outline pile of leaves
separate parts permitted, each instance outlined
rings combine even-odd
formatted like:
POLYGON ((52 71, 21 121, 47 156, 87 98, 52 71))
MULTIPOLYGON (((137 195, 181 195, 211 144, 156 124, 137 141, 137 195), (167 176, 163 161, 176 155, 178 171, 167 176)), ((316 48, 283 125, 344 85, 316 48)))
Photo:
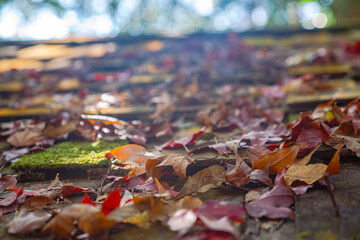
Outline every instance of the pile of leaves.
MULTIPOLYGON (((17 211, 13 220, 7 224, 7 232, 14 234, 42 234, 51 233, 60 238, 69 237, 92 236, 98 238, 104 238, 113 231, 118 231, 130 223, 144 229, 150 228, 152 222, 158 222, 177 232, 179 238, 204 239, 215 238, 228 239, 240 239, 240 224, 250 218, 259 218, 278 219, 294 217, 293 204, 295 195, 305 194, 307 190, 315 185, 324 185, 332 192, 332 187, 329 183, 329 177, 340 172, 340 156, 343 151, 349 150, 360 158, 359 130, 360 126, 360 105, 357 98, 344 107, 338 107, 333 101, 319 106, 311 113, 302 113, 300 118, 283 129, 279 121, 266 121, 271 118, 266 111, 256 111, 256 105, 228 100, 221 102, 216 110, 200 113, 201 122, 208 124, 191 136, 170 140, 156 147, 153 152, 148 152, 143 146, 136 144, 129 144, 115 148, 104 155, 111 163, 121 168, 130 169, 128 176, 106 176, 99 189, 87 189, 62 184, 57 177, 48 188, 32 191, 17 186, 16 175, 2 175, 0 181, 2 196, 0 204, 2 214, 17 211), (229 185, 246 191, 245 202, 202 201, 197 195, 214 188, 220 188, 225 185, 229 185), (205 149, 215 150, 219 155, 234 155, 235 164, 214 162, 195 171, 190 171, 191 167, 197 164, 198 160, 194 159, 192 153, 205 149), (240 134, 227 141, 198 146, 198 141, 211 127, 214 133, 220 129, 241 129, 240 134), (316 162, 313 157, 324 144, 334 149, 330 162, 316 162), (67 197, 85 191, 84 198, 80 204, 71 204, 67 197), (162 149, 185 148, 188 154, 162 153, 162 149), (50 207, 60 202, 68 205, 64 209, 54 210, 50 207)), ((83 119, 76 129, 84 136, 98 137, 102 128, 94 127, 96 120, 83 119)), ((115 133, 114 121, 104 122, 104 127, 115 133)), ((63 135, 65 131, 55 134, 56 130, 48 131, 55 137, 63 135)), ((37 124, 32 123, 35 127, 26 131, 37 131, 37 124)), ((42 140, 35 137, 32 144, 42 140)), ((19 139, 11 135, 10 140, 19 139)))

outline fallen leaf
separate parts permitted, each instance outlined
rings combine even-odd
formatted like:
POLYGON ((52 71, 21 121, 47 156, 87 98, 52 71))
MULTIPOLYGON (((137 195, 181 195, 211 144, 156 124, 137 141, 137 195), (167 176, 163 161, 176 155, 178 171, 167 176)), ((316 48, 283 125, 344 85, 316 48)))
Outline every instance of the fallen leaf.
POLYGON ((266 186, 273 187, 273 182, 271 178, 270 178, 268 173, 265 172, 265 170, 260 169, 256 169, 252 171, 251 172, 249 175, 250 180, 253 181, 258 181, 266 185, 266 186))
POLYGON ((166 154, 157 158, 157 159, 161 161, 161 163, 157 165, 157 167, 166 166, 172 166, 174 170, 174 171, 179 177, 183 179, 187 179, 186 172, 187 166, 193 162, 194 160, 191 158, 190 157, 178 154, 166 154))
POLYGON ((120 222, 122 222, 137 215, 141 214, 141 212, 134 206, 136 205, 129 205, 131 206, 126 206, 119 208, 117 208, 111 212, 107 215, 107 218, 112 219, 119 223, 120 222))
POLYGON ((19 212, 17 212, 14 218, 6 227, 8 233, 13 234, 18 234, 22 235, 33 232, 34 231, 41 228, 51 217, 51 214, 43 210, 29 211, 23 207, 19 212))
POLYGON ((310 164, 306 165, 296 164, 291 165, 289 169, 287 170, 285 175, 284 178, 286 185, 291 186, 291 184, 297 180, 300 181, 304 182, 310 185, 314 183, 323 177, 325 172, 327 168, 327 165, 319 163, 315 164, 310 164))
POLYGON ((257 159, 254 163, 252 169, 264 169, 268 167, 269 165, 269 171, 271 174, 275 174, 280 173, 288 166, 293 163, 297 155, 299 150, 298 146, 295 145, 290 147, 279 149, 277 151, 269 153, 266 154, 257 159))
POLYGON ((104 201, 102 204, 102 208, 101 210, 104 215, 107 215, 112 211, 120 206, 121 199, 121 195, 119 190, 116 190, 114 191, 108 195, 108 196, 104 201))
POLYGON ((185 234, 190 231, 190 230, 194 225, 197 219, 197 216, 193 211, 185 209, 179 209, 171 216, 167 223, 167 224, 172 231, 178 231, 180 236, 184 235, 185 234))
POLYGON ((228 172, 226 172, 225 178, 226 182, 231 184, 237 187, 240 187, 247 184, 249 182, 250 178, 246 171, 240 168, 234 168, 234 169, 228 172))
POLYGON ((84 197, 82 201, 81 200, 81 204, 89 204, 95 206, 96 206, 96 205, 89 197, 86 191, 84 194, 84 197))
POLYGON ((211 219, 220 219, 225 217, 232 221, 237 222, 244 222, 246 215, 245 210, 243 207, 231 202, 224 202, 226 201, 219 202, 214 200, 210 200, 210 201, 205 202, 205 204, 201 207, 194 209, 194 212, 199 216, 206 217, 204 218, 211 219))
POLYGON ((47 197, 41 196, 34 196, 32 197, 27 199, 21 206, 26 208, 29 210, 39 210, 44 209, 49 207, 48 204, 51 204, 56 202, 55 200, 47 197))
POLYGON ((204 204, 203 203, 199 198, 188 196, 186 196, 180 199, 175 201, 171 206, 171 210, 173 209, 177 210, 178 209, 192 209, 200 207, 204 204))
POLYGON ((101 212, 101 210, 89 204, 73 204, 61 210, 59 214, 54 217, 43 227, 42 232, 52 232, 56 236, 60 238, 70 237, 75 227, 75 220, 79 228, 86 233, 93 236, 97 235, 102 232, 110 228, 115 224, 115 220, 109 219, 101 212))
POLYGON ((5 176, 1 176, 0 181, 0 193, 2 193, 5 189, 10 188, 14 188, 16 186, 17 182, 17 175, 3 175, 5 176))
POLYGON ((148 158, 148 157, 145 156, 146 150, 143 146, 138 145, 134 144, 128 144, 114 149, 107 153, 106 153, 105 157, 109 159, 110 160, 114 157, 116 157, 118 162, 120 163, 125 162, 133 162, 138 164, 139 165, 143 165, 148 158))
POLYGON ((0 202, 0 206, 8 206, 15 202, 16 199, 20 197, 23 193, 24 189, 23 187, 19 187, 17 188, 8 188, 13 192, 11 192, 4 196, 4 197, 0 202))
POLYGON ((134 197, 133 200, 135 205, 138 210, 142 212, 146 211, 149 215, 151 221, 160 220, 166 218, 166 206, 163 200, 160 198, 152 196, 148 196, 146 197, 134 197))
POLYGON ((214 231, 218 231, 227 232, 237 237, 238 235, 239 237, 239 233, 232 224, 227 217, 225 217, 218 219, 210 219, 206 217, 202 216, 199 216, 200 219, 205 226, 209 229, 214 231))
POLYGON ((181 190, 178 195, 176 195, 175 199, 178 199, 195 192, 205 192, 210 189, 213 188, 217 187, 222 184, 225 180, 225 168, 222 166, 217 165, 213 165, 200 171, 189 178, 186 182, 181 190))
POLYGON ((258 198, 266 192, 268 191, 268 188, 263 187, 259 187, 261 188, 254 189, 246 193, 245 198, 245 202, 247 203, 258 198))
POLYGON ((282 218, 286 218, 294 216, 294 212, 288 207, 293 203, 294 192, 288 187, 286 185, 280 184, 281 185, 276 185, 273 189, 266 193, 262 195, 258 198, 247 204, 246 204, 245 208, 247 212, 250 216, 259 218, 260 217, 266 217, 272 219, 282 218))
POLYGON ((327 176, 335 175, 340 173, 340 153, 343 145, 341 141, 337 150, 333 156, 327 167, 326 172, 329 175, 327 176))
POLYGON ((55 126, 52 124, 47 124, 45 128, 43 130, 41 134, 41 135, 45 137, 56 138, 63 136, 64 134, 68 134, 76 130, 79 122, 79 119, 75 119, 66 123, 63 125, 59 126, 55 126))
POLYGON ((209 126, 210 125, 205 125, 201 130, 196 133, 195 133, 190 137, 184 137, 177 140, 171 139, 167 142, 160 146, 155 147, 159 150, 161 150, 176 147, 181 146, 185 146, 191 143, 194 144, 197 139, 202 135, 203 135, 209 126))
POLYGON ((357 157, 360 158, 360 146, 359 139, 357 138, 352 137, 348 136, 341 136, 341 138, 343 141, 343 142, 347 149, 349 149, 356 154, 357 157))
POLYGON ((91 191, 95 193, 93 189, 89 188, 85 188, 75 187, 71 185, 64 185, 60 188, 62 189, 61 193, 61 197, 67 197, 79 192, 87 191, 91 191))
POLYGON ((41 136, 41 131, 39 131, 36 129, 26 128, 22 131, 18 131, 8 137, 7 140, 8 143, 15 147, 22 147, 31 146, 33 145, 44 137, 45 136, 41 136))
POLYGON ((202 151, 207 150, 214 150, 220 155, 228 155, 227 145, 224 143, 216 143, 218 144, 213 144, 209 145, 194 149, 189 152, 189 154, 193 154, 193 153, 202 151))
POLYGON ((262 156, 266 154, 271 153, 271 152, 268 148, 260 146, 249 146, 246 151, 247 151, 248 157, 251 164, 253 165, 256 160, 262 156))

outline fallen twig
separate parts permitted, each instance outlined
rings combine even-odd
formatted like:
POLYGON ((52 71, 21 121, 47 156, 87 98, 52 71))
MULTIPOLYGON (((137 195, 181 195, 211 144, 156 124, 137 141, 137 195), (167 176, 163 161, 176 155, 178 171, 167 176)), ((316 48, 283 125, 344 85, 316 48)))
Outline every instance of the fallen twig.
POLYGON ((333 192, 333 191, 330 186, 330 182, 328 176, 326 176, 324 177, 327 184, 328 190, 333 204, 334 210, 335 208, 335 213, 337 217, 340 217, 340 215, 337 203, 336 202, 333 192))

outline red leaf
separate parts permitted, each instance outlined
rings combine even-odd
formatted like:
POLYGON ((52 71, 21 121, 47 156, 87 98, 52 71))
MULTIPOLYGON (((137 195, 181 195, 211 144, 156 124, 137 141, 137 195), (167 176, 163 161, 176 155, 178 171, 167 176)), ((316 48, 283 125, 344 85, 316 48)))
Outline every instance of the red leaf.
POLYGON ((237 222, 243 222, 246 214, 244 208, 236 204, 229 202, 219 202, 214 200, 210 200, 205 203, 202 207, 194 209, 194 212, 199 216, 201 216, 205 217, 209 219, 219 219, 225 217, 229 218, 229 220, 237 222))
POLYGON ((102 211, 104 215, 107 215, 115 209, 119 207, 120 205, 121 199, 121 195, 119 190, 116 190, 109 194, 109 196, 105 200, 102 205, 102 211))
POLYGON ((96 205, 89 197, 86 191, 84 194, 84 197, 82 201, 81 200, 81 204, 89 204, 95 206, 96 206, 96 205))
POLYGON ((90 188, 83 188, 75 187, 71 185, 66 185, 62 186, 61 198, 62 197, 67 197, 79 192, 86 191, 94 191, 90 188))
POLYGON ((206 126, 205 126, 198 132, 194 134, 193 134, 191 138, 185 137, 177 140, 171 139, 167 142, 162 145, 157 147, 157 149, 161 150, 169 148, 171 148, 179 146, 183 146, 192 143, 194 144, 198 137, 199 137, 204 134, 207 129, 210 126, 208 125, 206 126))
POLYGON ((266 193, 262 195, 245 206, 245 208, 249 215, 253 217, 262 217, 264 216, 272 219, 283 218, 287 218, 293 216, 294 212, 288 208, 293 202, 294 193, 288 186, 281 184, 280 185, 276 185, 273 189, 266 193))

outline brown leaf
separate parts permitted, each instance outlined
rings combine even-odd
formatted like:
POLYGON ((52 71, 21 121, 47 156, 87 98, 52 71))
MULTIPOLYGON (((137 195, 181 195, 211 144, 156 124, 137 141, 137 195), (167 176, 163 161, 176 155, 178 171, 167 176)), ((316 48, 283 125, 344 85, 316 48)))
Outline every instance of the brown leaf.
POLYGON ((308 164, 311 159, 313 154, 318 150, 321 145, 321 144, 319 145, 308 154, 304 157, 300 159, 296 159, 293 164, 304 165, 308 164))
POLYGON ((152 177, 158 179, 160 179, 163 168, 161 167, 156 167, 159 165, 160 161, 161 160, 155 159, 149 159, 146 161, 146 165, 145 167, 148 177, 152 177))
POLYGON ((6 226, 7 231, 11 234, 20 234, 22 235, 33 232, 33 231, 41 228, 45 223, 47 221, 51 218, 51 214, 46 212, 42 210, 30 211, 24 208, 22 208, 15 216, 13 220, 6 226))
POLYGON ((161 163, 156 167, 167 166, 172 166, 174 170, 174 171, 179 177, 183 179, 187 179, 186 172, 187 166, 193 162, 194 160, 191 158, 190 157, 178 154, 166 154, 156 159, 162 160, 161 161, 161 163))
POLYGON ((210 189, 218 186, 222 184, 225 180, 225 168, 222 166, 217 165, 213 165, 200 171, 189 178, 179 193, 175 198, 175 199, 179 199, 183 197, 192 193, 199 192, 205 192, 210 189))
POLYGON ((340 172, 340 155, 341 149, 343 145, 342 142, 341 142, 338 148, 338 149, 333 156, 327 167, 326 172, 329 176, 339 174, 340 172))
POLYGON ((247 151, 248 157, 251 164, 252 164, 260 157, 266 154, 271 152, 268 148, 259 146, 249 146, 246 151, 247 151))
POLYGON ((63 125, 59 126, 55 126, 52 124, 47 124, 47 125, 42 132, 42 136, 47 137, 56 138, 62 136, 62 135, 70 133, 76 130, 79 122, 79 119, 75 119, 75 120, 70 121, 63 125))
POLYGON ((13 146, 18 147, 22 147, 31 146, 33 145, 44 137, 42 136, 41 135, 41 131, 37 130, 39 129, 26 128, 22 131, 20 131, 16 132, 7 138, 7 142, 13 146))
POLYGON ((149 214, 150 220, 153 221, 160 220, 166 217, 167 211, 166 206, 163 200, 160 198, 152 196, 148 196, 146 197, 134 197, 133 200, 135 205, 138 210, 142 212, 145 211, 149 214))
POLYGON ((291 184, 297 180, 302 181, 310 185, 314 183, 323 177, 325 172, 327 168, 327 165, 319 163, 315 164, 311 164, 307 165, 295 164, 291 165, 289 169, 287 170, 285 175, 284 178, 286 185, 291 186, 291 184))
POLYGON ((180 199, 175 201, 171 206, 171 211, 169 212, 174 212, 179 209, 193 209, 199 207, 200 207, 204 204, 203 203, 199 198, 188 196, 186 196, 180 199))
POLYGON ((253 169, 265 169, 268 165, 269 167, 269 171, 271 174, 275 174, 280 173, 288 166, 293 163, 297 155, 299 150, 298 146, 295 145, 293 146, 282 149, 277 150, 276 152, 272 152, 264 155, 259 158, 254 162, 252 170, 253 169))
POLYGON ((53 199, 43 196, 33 196, 35 197, 28 198, 22 205, 22 207, 24 207, 28 209, 29 210, 37 210, 44 209, 50 207, 47 205, 53 203, 57 202, 53 199))
POLYGON ((240 168, 235 168, 229 172, 226 173, 225 178, 226 182, 230 183, 235 186, 238 187, 240 187, 247 184, 249 181, 249 176, 246 172, 246 171, 240 168))
POLYGON ((58 237, 70 237, 75 225, 75 221, 77 221, 78 228, 92 236, 93 236, 98 234, 110 228, 115 224, 115 220, 109 219, 101 212, 101 210, 89 204, 74 204, 65 208, 57 215, 48 222, 44 227, 42 231, 47 232, 51 232, 58 237))
POLYGON ((17 182, 17 175, 5 175, 0 177, 0 193, 2 193, 5 189, 10 188, 14 188, 16 186, 17 182))
POLYGON ((360 139, 347 136, 341 136, 341 138, 343 141, 347 149, 349 149, 356 154, 357 157, 360 158, 360 145, 359 140, 360 139))

